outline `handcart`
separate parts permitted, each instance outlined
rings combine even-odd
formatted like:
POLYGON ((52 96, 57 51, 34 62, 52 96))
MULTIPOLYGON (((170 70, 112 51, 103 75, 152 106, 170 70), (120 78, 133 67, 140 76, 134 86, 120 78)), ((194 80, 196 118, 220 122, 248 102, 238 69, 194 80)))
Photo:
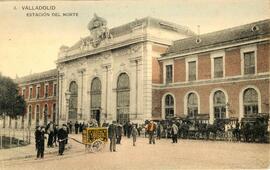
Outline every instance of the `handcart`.
POLYGON ((98 152, 102 150, 105 146, 108 140, 108 129, 106 128, 87 128, 83 130, 82 137, 82 141, 85 146, 85 151, 88 152, 98 152))

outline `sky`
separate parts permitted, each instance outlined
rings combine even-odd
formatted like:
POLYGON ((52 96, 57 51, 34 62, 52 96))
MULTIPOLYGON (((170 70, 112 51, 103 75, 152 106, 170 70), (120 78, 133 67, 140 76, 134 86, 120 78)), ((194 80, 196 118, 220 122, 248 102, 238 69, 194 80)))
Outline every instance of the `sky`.
POLYGON ((121 25, 143 17, 150 16, 179 24, 185 26, 187 26, 195 32, 197 32, 197 25, 200 25, 200 34, 206 33, 270 18, 270 0, 173 0, 132 0, 128 1, 120 0, 108 1, 18 1, 8 1, 0 2, 0 14, 1 18, 0 25, 0 72, 4 75, 12 78, 19 77, 56 68, 55 64, 60 46, 64 45, 71 46, 77 42, 81 37, 85 37, 90 34, 87 29, 87 25, 95 13, 107 20, 109 28, 121 25), (53 12, 61 14, 65 12, 72 13, 78 13, 78 16, 26 16, 27 13, 34 13, 32 12, 42 13, 46 12, 51 14, 53 12), (56 10, 22 10, 26 6, 30 7, 41 6, 54 6, 56 10))

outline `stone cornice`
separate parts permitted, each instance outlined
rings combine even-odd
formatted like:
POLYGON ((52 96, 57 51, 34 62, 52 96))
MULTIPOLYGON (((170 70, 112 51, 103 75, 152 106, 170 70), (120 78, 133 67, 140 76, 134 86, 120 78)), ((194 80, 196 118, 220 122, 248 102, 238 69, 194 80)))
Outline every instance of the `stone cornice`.
POLYGON ((44 83, 44 84, 48 83, 52 81, 57 81, 57 76, 54 77, 49 79, 45 79, 45 78, 41 80, 35 81, 30 81, 19 83, 18 84, 19 87, 27 86, 28 84, 28 86, 31 85, 32 86, 37 84, 44 83))
POLYGON ((247 81, 253 81, 266 80, 270 80, 270 73, 268 72, 264 73, 261 73, 257 75, 241 76, 230 77, 219 79, 213 79, 203 80, 188 82, 178 82, 167 84, 153 84, 153 89, 166 89, 177 88, 181 88, 195 86, 211 85, 216 84, 235 83, 247 81))
POLYGON ((103 46, 99 48, 84 52, 64 57, 57 60, 56 63, 59 64, 69 61, 74 60, 79 58, 97 54, 100 53, 110 50, 112 50, 127 46, 134 44, 148 41, 158 43, 160 44, 171 45, 172 41, 168 40, 160 39, 160 38, 145 34, 144 34, 125 40, 126 41, 117 42, 113 44, 110 44, 106 46, 103 46))

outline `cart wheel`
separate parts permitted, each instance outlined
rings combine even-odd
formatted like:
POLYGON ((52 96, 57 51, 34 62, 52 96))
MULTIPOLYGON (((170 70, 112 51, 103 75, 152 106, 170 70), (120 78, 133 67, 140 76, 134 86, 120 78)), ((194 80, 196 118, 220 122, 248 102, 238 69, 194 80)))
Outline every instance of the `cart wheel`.
POLYGON ((104 146, 104 142, 100 140, 96 140, 92 143, 91 147, 91 151, 94 152, 98 152, 102 150, 104 146))
POLYGON ((85 144, 85 152, 87 152, 91 151, 91 145, 85 144))

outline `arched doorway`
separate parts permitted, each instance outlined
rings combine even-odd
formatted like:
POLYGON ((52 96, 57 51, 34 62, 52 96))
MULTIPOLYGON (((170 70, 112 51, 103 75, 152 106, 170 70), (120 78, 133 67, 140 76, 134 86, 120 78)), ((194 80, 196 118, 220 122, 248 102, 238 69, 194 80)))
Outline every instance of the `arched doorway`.
POLYGON ((129 109, 130 105, 130 87, 129 76, 125 73, 121 73, 118 78, 117 85, 117 121, 120 121, 118 122, 123 123, 129 121, 130 119, 129 109))
POLYGON ((226 98, 224 92, 223 92, 220 90, 219 90, 215 92, 213 98, 213 105, 214 115, 214 119, 222 119, 226 118, 226 98))
POLYGON ((101 105, 101 83, 100 79, 96 77, 96 78, 93 79, 91 85, 91 92, 90 90, 91 98, 91 112, 90 114, 92 119, 95 119, 98 123, 100 126, 100 121, 101 105))
POLYGON ((78 96, 78 87, 75 81, 72 81, 70 84, 69 90, 70 94, 69 105, 69 111, 68 118, 69 120, 73 120, 73 121, 77 119, 77 112, 78 96))
POLYGON ((251 116, 249 115, 257 114, 258 112, 258 94, 256 90, 252 88, 249 88, 245 90, 243 94, 243 101, 244 113, 244 117, 251 116))

